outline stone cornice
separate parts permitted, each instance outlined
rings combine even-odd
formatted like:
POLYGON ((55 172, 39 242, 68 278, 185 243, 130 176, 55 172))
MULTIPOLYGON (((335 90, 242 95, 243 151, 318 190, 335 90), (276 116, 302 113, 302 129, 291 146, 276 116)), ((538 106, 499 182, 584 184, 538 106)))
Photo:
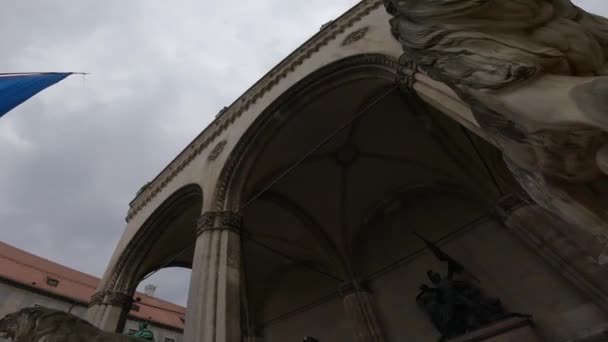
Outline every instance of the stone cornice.
POLYGON ((197 235, 201 235, 206 232, 216 230, 229 230, 240 234, 240 227, 242 223, 242 217, 234 212, 226 211, 220 211, 216 212, 207 212, 202 215, 199 219, 197 225, 197 235))
POLYGON ((319 50, 356 23, 383 4, 383 0, 364 0, 339 18, 330 23, 286 58, 236 100, 233 104, 221 111, 213 122, 206 128, 164 169, 149 183, 142 188, 136 197, 131 203, 126 219, 128 222, 155 197, 174 178, 188 165, 240 116, 297 67, 303 63, 319 50))

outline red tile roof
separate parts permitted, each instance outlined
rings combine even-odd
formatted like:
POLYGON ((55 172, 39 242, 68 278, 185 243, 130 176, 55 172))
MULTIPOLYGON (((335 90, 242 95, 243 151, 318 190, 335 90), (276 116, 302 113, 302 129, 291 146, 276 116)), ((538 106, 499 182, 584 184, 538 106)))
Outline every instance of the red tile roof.
MULTIPOLYGON (((87 304, 95 292, 100 279, 39 257, 4 243, 0 241, 0 277, 7 280, 77 302, 87 304), (47 284, 47 278, 57 279, 60 283, 55 287, 47 284)), ((131 311, 130 316, 139 319, 144 319, 170 327, 184 329, 185 308, 175 304, 137 292, 134 298, 142 298, 134 303, 139 307, 139 311, 131 311)))

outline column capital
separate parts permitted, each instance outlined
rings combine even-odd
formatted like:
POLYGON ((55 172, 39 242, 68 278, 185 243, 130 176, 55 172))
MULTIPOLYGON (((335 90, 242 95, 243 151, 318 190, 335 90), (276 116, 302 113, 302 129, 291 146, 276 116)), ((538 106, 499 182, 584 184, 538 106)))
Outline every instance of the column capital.
POLYGON ((94 306, 103 304, 103 302, 106 293, 104 291, 100 291, 93 294, 90 299, 88 306, 89 308, 94 306))
POLYGON ((242 221, 242 216, 234 212, 230 211, 210 211, 202 214, 197 223, 197 235, 202 235, 205 231, 220 230, 229 230, 239 234, 242 221))
POLYGON ((358 292, 361 292, 372 293, 366 285, 365 282, 359 279, 355 279, 357 280, 348 281, 341 284, 338 288, 338 293, 341 298, 343 298, 351 294, 358 292))

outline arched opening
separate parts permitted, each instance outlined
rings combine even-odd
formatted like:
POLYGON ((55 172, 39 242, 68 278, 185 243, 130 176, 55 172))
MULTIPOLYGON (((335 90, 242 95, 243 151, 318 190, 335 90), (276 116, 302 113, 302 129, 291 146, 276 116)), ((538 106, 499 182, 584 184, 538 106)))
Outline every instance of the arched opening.
POLYGON ((180 341, 184 330, 189 284, 191 273, 191 265, 185 263, 180 266, 171 266, 158 270, 140 282, 134 297, 134 301, 131 308, 130 317, 122 330, 122 334, 132 334, 138 330, 140 321, 150 323, 147 329, 151 331, 155 341, 180 341))
POLYGON ((161 269, 156 272, 141 282, 137 288, 137 291, 141 293, 146 293, 148 285, 153 285, 154 287, 152 291, 154 293, 154 297, 186 308, 188 295, 188 290, 191 274, 191 269, 189 265, 184 265, 184 267, 174 266, 161 269))
POLYGON ((324 341, 352 340, 352 318, 344 299, 353 287, 361 286, 372 293, 383 332, 391 340, 429 340, 439 335, 415 303, 419 285, 426 282, 426 269, 442 271, 444 266, 430 254, 424 243, 413 234, 418 233, 440 245, 474 271, 490 292, 503 300, 508 308, 548 316, 552 308, 535 298, 544 288, 525 274, 542 274, 544 285, 553 284, 557 295, 567 287, 557 275, 546 271, 539 260, 493 218, 491 213, 496 202, 505 195, 521 192, 503 162, 499 151, 440 112, 423 103, 415 95, 393 87, 395 64, 380 56, 357 56, 321 69, 287 92, 254 124, 231 157, 234 167, 226 199, 227 205, 243 214, 242 250, 244 267, 243 324, 244 334, 269 342, 312 336, 324 341), (527 265, 518 269, 500 270, 511 259, 527 265), (523 289, 532 308, 515 295, 523 289))
POLYGON ((105 291, 126 295, 133 300, 122 307, 116 330, 118 332, 128 331, 139 320, 147 320, 163 335, 171 336, 183 330, 185 311, 183 307, 159 298, 150 290, 146 296, 146 285, 159 285, 152 282, 154 280, 171 285, 174 291, 182 291, 187 298, 189 275, 192 266, 197 223, 202 207, 203 195, 199 185, 188 185, 175 192, 152 214, 131 240, 113 268, 105 291), (144 287, 142 292, 136 292, 138 286, 144 287), (180 273, 179 279, 169 278, 180 273))

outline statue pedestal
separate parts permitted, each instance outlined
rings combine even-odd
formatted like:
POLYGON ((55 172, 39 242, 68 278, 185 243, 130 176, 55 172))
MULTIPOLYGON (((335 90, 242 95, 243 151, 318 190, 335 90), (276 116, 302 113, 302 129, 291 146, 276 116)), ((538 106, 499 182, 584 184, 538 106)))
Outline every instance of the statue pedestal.
POLYGON ((495 342, 540 342, 542 341, 537 335, 532 328, 533 323, 528 318, 516 317, 500 321, 467 334, 449 340, 446 342, 471 342, 476 341, 495 342))

